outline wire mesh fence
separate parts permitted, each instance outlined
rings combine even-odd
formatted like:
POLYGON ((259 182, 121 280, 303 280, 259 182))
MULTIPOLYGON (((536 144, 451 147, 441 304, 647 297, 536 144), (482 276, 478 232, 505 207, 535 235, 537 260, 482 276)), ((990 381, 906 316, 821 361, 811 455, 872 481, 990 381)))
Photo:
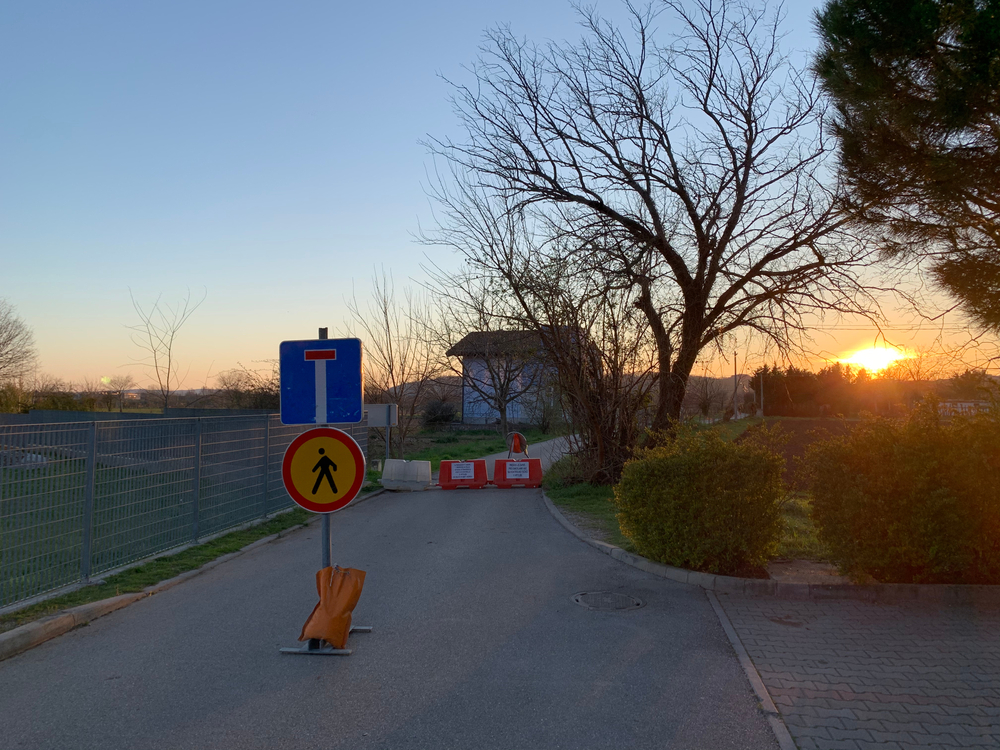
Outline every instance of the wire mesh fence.
MULTIPOLYGON (((290 507, 292 503, 281 481, 281 462, 286 446, 308 426, 282 426, 277 415, 164 419, 0 426, 0 608, 92 577, 290 507)), ((336 425, 353 436, 367 454, 367 425, 336 425)))

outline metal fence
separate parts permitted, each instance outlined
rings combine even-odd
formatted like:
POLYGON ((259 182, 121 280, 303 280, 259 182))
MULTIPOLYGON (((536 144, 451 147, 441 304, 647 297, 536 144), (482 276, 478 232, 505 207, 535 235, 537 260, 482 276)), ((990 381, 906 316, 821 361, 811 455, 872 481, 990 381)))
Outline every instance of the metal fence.
MULTIPOLYGON (((286 448, 306 427, 281 425, 277 415, 136 420, 0 426, 0 608, 75 583, 282 510, 293 505, 281 480, 281 461, 286 448)), ((334 425, 352 435, 367 454, 367 425, 334 425)))

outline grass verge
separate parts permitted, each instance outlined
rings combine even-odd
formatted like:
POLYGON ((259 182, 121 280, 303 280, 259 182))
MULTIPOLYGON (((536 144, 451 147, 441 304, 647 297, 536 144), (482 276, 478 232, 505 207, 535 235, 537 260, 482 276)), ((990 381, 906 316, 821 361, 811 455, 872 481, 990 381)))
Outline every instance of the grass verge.
POLYGON ((185 572, 196 569, 221 556, 237 551, 254 542, 287 529, 305 524, 313 515, 302 509, 297 508, 256 526, 233 532, 172 555, 168 555, 108 577, 101 583, 84 587, 74 591, 24 608, 0 617, 0 633, 27 623, 72 607, 109 598, 127 593, 138 592, 150 586, 172 578, 185 572))
POLYGON ((579 516, 572 521, 580 521, 603 532, 604 540, 629 551, 634 551, 632 544, 621 532, 616 516, 616 511, 611 501, 613 496, 613 488, 609 486, 594 485, 588 483, 566 484, 558 481, 542 483, 546 494, 559 509, 579 516))
POLYGON ((784 528, 778 551, 778 558, 798 560, 802 559, 823 562, 827 562, 829 558, 828 550, 818 539, 816 528, 810 515, 811 498, 805 493, 794 493, 785 503, 782 509, 784 528))
POLYGON ((749 417, 741 419, 715 423, 711 425, 702 425, 701 428, 706 429, 713 429, 717 430, 724 440, 730 441, 734 440, 745 432, 751 427, 761 423, 763 420, 756 417, 749 417))
MULTIPOLYGON (((406 460, 423 460, 430 461, 432 471, 438 471, 441 460, 466 460, 501 452, 507 450, 506 439, 493 429, 467 430, 443 432, 433 432, 425 431, 416 436, 413 449, 406 452, 405 456, 406 460)), ((529 454, 532 444, 557 437, 559 435, 543 433, 539 430, 528 430, 523 433, 528 443, 529 454)))

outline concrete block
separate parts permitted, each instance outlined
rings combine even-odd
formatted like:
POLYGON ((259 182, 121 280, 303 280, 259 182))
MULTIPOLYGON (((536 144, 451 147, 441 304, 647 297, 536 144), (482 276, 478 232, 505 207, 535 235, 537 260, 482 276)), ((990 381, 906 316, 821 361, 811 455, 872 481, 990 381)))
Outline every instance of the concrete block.
POLYGON ((409 461, 398 459, 389 459, 385 461, 381 481, 382 486, 390 490, 397 490, 420 491, 427 489, 431 484, 431 465, 429 461, 409 461))

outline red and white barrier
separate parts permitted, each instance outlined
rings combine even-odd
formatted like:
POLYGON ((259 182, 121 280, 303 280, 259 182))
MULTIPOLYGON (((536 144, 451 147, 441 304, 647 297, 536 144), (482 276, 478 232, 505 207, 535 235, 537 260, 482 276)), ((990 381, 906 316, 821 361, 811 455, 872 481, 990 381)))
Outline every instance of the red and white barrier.
POLYGON ((497 459, 495 463, 493 484, 500 488, 511 488, 517 486, 529 488, 536 488, 541 486, 543 475, 540 458, 527 458, 518 460, 512 459, 497 459))
POLYGON ((486 462, 482 459, 467 461, 459 461, 445 460, 441 461, 438 484, 445 490, 463 488, 479 489, 484 487, 488 482, 486 462))

